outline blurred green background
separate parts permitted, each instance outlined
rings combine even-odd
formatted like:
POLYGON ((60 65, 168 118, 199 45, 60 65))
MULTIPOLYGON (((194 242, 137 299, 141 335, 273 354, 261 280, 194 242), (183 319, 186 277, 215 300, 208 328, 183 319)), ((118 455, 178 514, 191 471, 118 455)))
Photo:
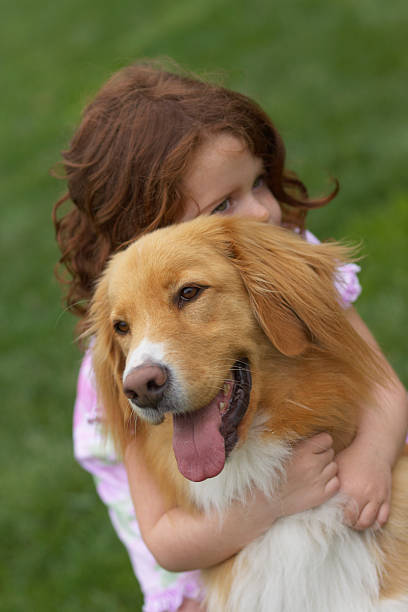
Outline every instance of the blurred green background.
POLYGON ((1 248, 2 295, 1 306, 1 474, 0 537, 2 558, 0 568, 0 609, 6 611, 120 611, 141 609, 140 596, 127 556, 111 527, 105 509, 96 496, 90 477, 73 462, 71 443, 71 424, 76 375, 81 356, 72 340, 74 318, 61 307, 59 288, 52 274, 57 255, 50 217, 52 204, 65 188, 48 174, 71 135, 85 103, 112 72, 138 58, 168 55, 196 72, 221 72, 226 84, 255 98, 270 114, 283 135, 288 151, 288 166, 297 171, 315 196, 328 192, 333 175, 341 181, 341 193, 329 207, 310 216, 310 227, 321 237, 343 237, 362 242, 365 257, 361 278, 364 290, 357 307, 405 384, 408 384, 407 334, 408 134, 408 55, 407 51, 408 7, 406 0, 331 0, 181 0, 100 2, 96 0, 23 1, 1 2, 0 46, 1 248))

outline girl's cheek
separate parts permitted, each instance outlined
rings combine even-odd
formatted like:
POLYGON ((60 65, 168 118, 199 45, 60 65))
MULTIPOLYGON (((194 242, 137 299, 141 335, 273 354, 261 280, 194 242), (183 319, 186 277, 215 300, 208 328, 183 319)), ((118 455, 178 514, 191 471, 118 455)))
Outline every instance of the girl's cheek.
POLYGON ((273 225, 280 226, 282 221, 282 212, 280 206, 278 202, 272 194, 270 194, 270 216, 269 223, 273 225))

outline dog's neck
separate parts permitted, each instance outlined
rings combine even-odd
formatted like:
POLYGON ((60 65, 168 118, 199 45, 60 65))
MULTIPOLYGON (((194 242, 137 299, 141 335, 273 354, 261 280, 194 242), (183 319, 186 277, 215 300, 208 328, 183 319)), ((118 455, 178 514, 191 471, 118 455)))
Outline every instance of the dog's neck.
POLYGON ((322 359, 322 353, 312 347, 306 354, 295 358, 283 356, 271 349, 262 351, 262 368, 253 368, 253 390, 249 407, 247 421, 242 423, 240 434, 245 438, 248 433, 253 416, 260 411, 267 416, 267 428, 279 439, 292 442, 300 438, 305 438, 321 431, 328 431, 333 437, 335 451, 339 451, 350 444, 355 434, 360 416, 360 406, 369 400, 371 389, 371 381, 361 380, 360 373, 347 366, 347 364, 329 355, 322 359))

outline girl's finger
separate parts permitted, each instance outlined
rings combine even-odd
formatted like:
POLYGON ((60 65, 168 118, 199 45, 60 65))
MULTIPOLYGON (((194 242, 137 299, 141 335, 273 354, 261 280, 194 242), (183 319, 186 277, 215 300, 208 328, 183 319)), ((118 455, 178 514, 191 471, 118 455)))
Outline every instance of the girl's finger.
POLYGON ((326 432, 321 433, 316 435, 309 439, 310 443, 314 448, 314 453, 317 454, 324 452, 332 448, 333 442, 332 436, 326 432))
POLYGON ((325 486, 325 492, 329 498, 339 491, 340 487, 340 481, 337 475, 336 475, 329 479, 325 486))
POLYGON ((354 528, 358 520, 360 514, 359 509, 357 502, 350 497, 344 506, 344 520, 347 525, 354 528))
POLYGON ((377 515, 377 521, 380 527, 383 527, 384 525, 387 521, 389 517, 390 511, 390 506, 388 502, 383 502, 383 503, 380 508, 377 515))
POLYGON ((322 472, 322 477, 325 482, 327 482, 331 479, 336 476, 338 471, 338 467, 336 463, 332 461, 326 465, 322 472))
POLYGON ((354 528, 358 530, 363 530, 371 526, 375 523, 381 502, 368 502, 362 509, 359 516, 354 528))

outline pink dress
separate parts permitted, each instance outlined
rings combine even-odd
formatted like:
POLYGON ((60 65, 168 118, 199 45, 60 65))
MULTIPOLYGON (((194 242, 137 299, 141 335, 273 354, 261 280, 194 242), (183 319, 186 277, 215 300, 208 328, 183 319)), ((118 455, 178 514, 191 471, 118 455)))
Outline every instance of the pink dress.
MULTIPOLYGON (((175 612, 185 597, 198 599, 202 597, 202 589, 200 584, 198 571, 175 573, 164 570, 156 562, 142 540, 132 504, 125 468, 120 458, 116 455, 111 441, 103 437, 101 429, 102 410, 98 404, 92 368, 90 351, 88 350, 83 359, 79 374, 73 424, 74 455, 78 462, 93 476, 98 494, 106 506, 112 523, 119 537, 127 549, 134 571, 144 595, 144 612, 175 612)), ((359 297, 361 290, 357 275, 361 268, 355 264, 347 264, 338 268, 338 273, 335 283, 343 302, 344 307, 347 307, 359 297)), ((306 232, 305 238, 311 243, 319 242, 310 232, 306 232)))

